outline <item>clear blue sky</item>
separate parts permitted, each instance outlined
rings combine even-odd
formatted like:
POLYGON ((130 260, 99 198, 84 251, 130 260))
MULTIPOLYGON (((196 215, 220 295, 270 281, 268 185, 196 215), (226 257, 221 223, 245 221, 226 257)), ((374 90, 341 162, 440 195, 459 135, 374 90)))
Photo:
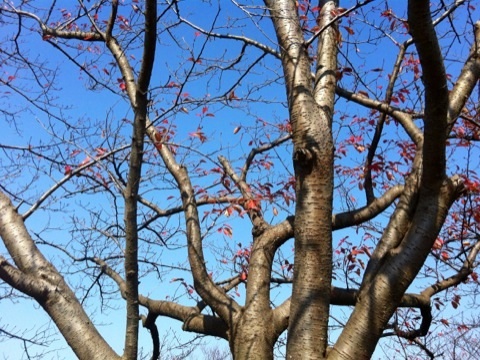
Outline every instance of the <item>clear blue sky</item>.
MULTIPOLYGON (((13 94, 0 97, 0 106, 15 110, 29 107, 15 116, 15 123, 3 123, 0 143, 19 146, 38 145, 49 142, 53 134, 63 143, 63 162, 73 165, 94 154, 97 147, 113 148, 122 145, 102 136, 101 126, 110 124, 120 137, 130 138, 130 129, 127 120, 133 116, 123 98, 108 91, 92 91, 87 76, 36 33, 22 29, 21 48, 32 59, 37 58, 57 70, 55 102, 67 108, 54 113, 66 117, 69 122, 84 124, 84 129, 73 129, 63 125, 56 125, 54 134, 50 133, 48 116, 40 110, 27 105, 22 98, 13 94), (81 150, 77 156, 70 156, 74 150, 81 150), (87 134, 85 138, 78 138, 81 133, 87 134)), ((242 156, 250 151, 252 138, 258 144, 276 138, 276 134, 263 125, 263 121, 273 124, 284 123, 288 116, 278 61, 267 55, 234 90, 237 97, 249 97, 250 103, 215 101, 204 113, 201 101, 185 104, 183 111, 174 110, 163 117, 176 126, 176 142, 186 147, 193 146, 198 153, 179 148, 180 155, 191 169, 202 159, 206 159, 205 169, 217 167, 217 155, 225 155, 237 168, 242 165, 242 156), (200 127, 208 140, 203 144, 190 135, 200 127)), ((176 35, 174 41, 168 32, 162 31, 156 57, 155 71, 152 82, 154 106, 160 112, 171 106, 173 90, 162 87, 170 82, 178 82, 190 68, 189 53, 197 57, 207 39, 190 28, 183 26, 170 32, 176 35)), ((364 42, 355 47, 349 45, 348 31, 341 27, 344 40, 339 58, 343 67, 353 66, 364 75, 364 82, 372 93, 382 93, 388 77, 396 51, 395 45, 387 39, 377 41, 376 34, 353 17, 353 25, 343 21, 342 26, 351 26, 370 42, 364 42), (377 67, 385 70, 371 73, 377 67)), ((100 209, 114 216, 112 197, 99 195, 91 196, 81 195, 74 198, 59 199, 55 204, 56 212, 37 211, 27 222, 28 229, 57 244, 68 244, 75 248, 76 233, 68 231, 73 213, 80 220, 91 221, 86 208, 100 209)), ((213 66, 222 66, 239 55, 241 43, 213 40, 208 42, 196 75, 182 90, 182 99, 209 99, 224 93, 240 78, 241 71, 227 71, 219 77, 213 66)), ((224 259, 231 259, 241 243, 244 248, 252 241, 248 219, 234 219, 220 216, 215 221, 211 216, 204 222, 212 225, 211 234, 205 242, 208 264, 224 259), (232 239, 217 232, 225 222, 234 229, 232 239)), ((30 300, 15 299, 16 303, 4 298, 0 303, 0 325, 11 332, 28 337, 40 329, 52 330, 54 326, 30 300)), ((221 2, 222 10, 216 24, 218 32, 249 36, 276 49, 274 38, 268 19, 250 18, 229 2, 221 2)), ((111 300, 104 309, 90 300, 87 307, 100 331, 118 352, 122 353, 124 324, 123 302, 111 300)), ((180 297, 183 304, 194 304, 185 294, 185 289, 179 281, 171 282, 173 278, 182 277, 191 284, 188 274, 182 272, 163 274, 160 280, 153 272, 141 280, 141 293, 159 299, 180 297)), ((178 196, 169 184, 153 178, 155 168, 153 164, 145 170, 146 177, 152 176, 152 181, 146 183, 143 189, 146 197, 163 207, 176 202, 178 196)), ((270 158, 275 167, 270 172, 254 172, 251 178, 272 183, 278 190, 280 178, 291 173, 290 149, 286 145, 270 158)), ((91 72, 117 89, 119 75, 110 64, 108 55, 97 56, 92 48, 94 54, 87 52, 77 58, 79 62, 88 64, 91 72)), ((212 10, 205 11, 205 2, 190 1, 188 7, 180 1, 182 14, 207 30, 217 12, 215 2, 212 10)), ((29 196, 37 197, 63 177, 64 166, 42 167, 42 175, 28 186, 29 196)), ((364 195, 357 188, 356 179, 337 188, 335 206, 337 211, 345 210, 349 203, 359 206, 364 205, 364 195), (343 189, 355 198, 347 201, 343 189)), ((88 287, 92 280, 76 272, 77 267, 58 251, 45 246, 41 249, 62 268, 70 272, 68 279, 71 283, 88 287)), ((358 110, 351 104, 340 100, 337 104, 336 135, 340 137, 358 136, 358 126, 341 122, 341 115, 358 110)), ((57 340, 47 348, 31 347, 32 351, 46 352, 45 358, 73 358, 67 346, 62 340, 57 340)), ((11 359, 24 357, 21 341, 9 340, 0 343, 0 356, 11 359)), ((186 266, 185 248, 161 253, 162 263, 174 266, 186 266)), ((190 336, 181 332, 181 323, 161 318, 157 321, 162 336, 172 336, 170 327, 174 328, 180 338, 186 339, 190 336)), ((27 170, 3 185, 20 187, 31 182, 36 170, 33 165, 27 170)), ((274 217, 272 205, 264 204, 267 217, 274 222, 292 212, 293 206, 279 200, 280 215, 274 217)), ((335 242, 348 236, 348 241, 360 244, 363 233, 347 230, 334 234, 335 242)), ((351 148, 343 164, 349 166, 362 163, 365 153, 351 148)), ((262 54, 249 46, 241 66, 244 70, 262 54)), ((2 77, 15 75, 19 84, 28 73, 4 66, 2 77)), ((193 182, 200 187, 210 185, 214 177, 202 177, 200 172, 193 182)), ((228 268, 215 267, 214 277, 221 279, 232 275, 228 268)), ((141 329, 141 343, 147 354, 151 346, 146 330, 141 329)), ((282 251, 285 258, 293 262, 292 243, 288 242, 282 251)), ((160 220, 158 226, 178 226, 183 220, 160 220)), ((466 48, 453 45, 451 54, 465 56, 466 48)), ((392 126, 385 131, 391 136, 405 135, 392 126)), ((349 87, 354 81, 347 72, 341 83, 349 87)), ((277 301, 286 297, 289 290, 279 290, 275 296, 277 301)), ((452 62, 449 69, 455 77, 460 64, 452 62)), ((16 31, 13 26, 4 26, 6 38, 16 31)), ((343 318, 345 309, 336 309, 334 315, 343 318)), ((362 135, 366 140, 373 133, 370 127, 362 135)), ((34 3, 40 8, 51 2, 42 0, 34 3)), ((135 56, 137 61, 141 57, 137 49, 128 53, 135 56)), ((368 112, 362 110, 355 115, 369 117, 368 112)), ((177 236, 170 241, 182 243, 182 236, 177 236)), ((345 1, 344 8, 353 5, 356 1, 345 1)), ((396 38, 403 42, 404 36, 395 33, 396 38)), ((385 152, 397 151, 385 145, 385 152)), ((381 227, 387 219, 383 218, 377 222, 381 227)), ((2 172, 7 164, 6 157, 2 162, 2 172)), ((372 22, 385 20, 366 17, 372 22)), ((239 291, 241 300, 244 291, 240 285, 239 291)), ((162 29, 173 20, 161 24, 162 29)), ((66 192, 62 190, 57 194, 65 196, 66 192)), ((23 205, 20 211, 26 211, 28 207, 23 205)), ((228 343, 221 341, 220 346, 225 347, 228 343)), ((67 189, 74 190, 73 186, 67 185, 67 189)))

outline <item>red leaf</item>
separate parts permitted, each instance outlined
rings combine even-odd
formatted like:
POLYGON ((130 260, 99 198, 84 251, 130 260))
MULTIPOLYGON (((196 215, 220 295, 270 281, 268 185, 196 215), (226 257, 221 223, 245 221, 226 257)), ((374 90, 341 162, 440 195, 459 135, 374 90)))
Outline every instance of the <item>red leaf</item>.
POLYGON ((238 99, 236 96, 234 91, 231 91, 228 97, 229 100, 233 100, 238 99))
POLYGON ((81 150, 77 150, 79 149, 72 151, 69 156, 72 157, 73 157, 79 154, 80 152, 81 154, 81 150))
POLYGON ((97 156, 101 156, 105 154, 108 150, 104 148, 100 147, 95 149, 97 153, 97 156))
POLYGON ((245 205, 245 209, 248 210, 259 210, 258 204, 257 201, 253 200, 254 199, 250 199, 246 201, 245 205))
POLYGON ((434 243, 433 248, 433 249, 438 250, 442 248, 444 243, 444 242, 441 238, 437 238, 434 243))
POLYGON ((66 175, 70 175, 72 172, 72 167, 70 165, 66 165, 65 168, 64 174, 66 175))
POLYGON ((224 234, 229 237, 232 238, 233 234, 232 229, 230 227, 224 226, 222 229, 223 234, 224 234))
POLYGON ((79 167, 81 167, 85 165, 86 165, 91 162, 91 158, 90 157, 86 157, 79 165, 79 167))
POLYGON ((354 35, 354 30, 352 28, 345 26, 344 25, 345 30, 351 35, 354 35))
POLYGON ((186 60, 196 63, 200 63, 198 64, 202 63, 202 61, 199 57, 199 59, 195 59, 192 57, 191 57, 186 60))
POLYGON ((472 279, 476 282, 478 281, 478 274, 475 272, 474 271, 471 275, 472 279))
POLYGON ((198 131, 196 132, 188 134, 192 137, 196 137, 197 138, 203 143, 208 139, 202 131, 198 131))
POLYGON ((165 86, 168 88, 180 88, 181 86, 181 85, 173 81, 172 81, 165 86))

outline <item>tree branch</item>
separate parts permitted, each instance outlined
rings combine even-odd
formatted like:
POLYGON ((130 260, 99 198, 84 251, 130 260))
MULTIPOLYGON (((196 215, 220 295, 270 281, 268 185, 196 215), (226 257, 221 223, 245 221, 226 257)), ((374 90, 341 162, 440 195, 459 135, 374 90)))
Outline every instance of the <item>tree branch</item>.
POLYGON ((372 109, 375 109, 390 116, 401 124, 413 142, 417 145, 423 140, 423 135, 419 128, 415 124, 412 120, 412 116, 386 103, 376 100, 368 98, 368 97, 350 92, 338 86, 337 85, 336 90, 337 95, 354 102, 372 109))
POLYGON ((333 217, 332 221, 334 230, 337 230, 360 224, 373 218, 382 212, 392 204, 403 192, 405 186, 397 185, 391 188, 380 197, 375 199, 367 205, 361 208, 352 211, 336 214, 333 217))
POLYGON ((244 200, 242 206, 246 210, 253 225, 253 230, 254 235, 258 235, 266 229, 269 225, 265 221, 263 217, 258 199, 255 199, 253 195, 249 186, 246 181, 243 177, 239 177, 232 168, 230 164, 225 157, 219 155, 219 161, 222 165, 226 174, 233 180, 239 189, 243 196, 244 200))
POLYGON ((444 180, 446 164, 446 152, 445 148, 448 110, 449 103, 447 82, 443 59, 435 30, 430 13, 430 2, 426 0, 409 0, 408 5, 408 23, 413 40, 417 49, 423 73, 422 77, 425 88, 425 102, 423 160, 422 186, 438 188, 444 180))
MULTIPOLYGON (((204 258, 198 213, 194 190, 190 181, 189 175, 184 166, 177 163, 173 155, 167 145, 156 147, 163 160, 167 168, 174 178, 177 184, 181 196, 186 224, 186 231, 189 260, 194 280, 194 285, 196 290, 205 302, 215 310, 227 324, 231 324, 240 309, 239 305, 214 284, 207 271, 204 258)), ((161 137, 149 119, 147 122, 147 133, 152 142, 158 142, 157 138, 161 137)))
POLYGON ((87 315, 72 291, 57 270, 41 253, 30 236, 21 217, 16 211, 13 205, 3 192, 0 192, 0 235, 9 253, 13 258, 18 269, 10 265, 5 258, 0 257, 0 277, 9 284, 31 296, 45 309, 75 353, 79 358, 100 360, 107 358, 115 359, 119 358, 98 332, 87 315))
POLYGON ((470 54, 462 69, 460 74, 453 88, 450 92, 449 97, 448 124, 447 134, 449 133, 471 94, 480 77, 480 22, 475 23, 474 40, 470 52, 470 54))

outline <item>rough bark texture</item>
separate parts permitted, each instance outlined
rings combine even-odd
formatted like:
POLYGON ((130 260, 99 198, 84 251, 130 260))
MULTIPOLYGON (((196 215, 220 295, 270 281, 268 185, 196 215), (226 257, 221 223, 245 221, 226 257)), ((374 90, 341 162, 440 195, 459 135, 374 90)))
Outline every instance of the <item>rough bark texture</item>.
MULTIPOLYGON (((338 14, 338 1, 319 1, 318 33, 306 43, 298 12, 299 2, 291 0, 265 0, 277 35, 280 53, 258 42, 239 36, 221 35, 195 28, 212 38, 219 37, 240 40, 282 61, 292 134, 296 195, 295 215, 273 226, 264 220, 260 206, 244 206, 253 227, 247 279, 232 280, 230 286, 221 287, 212 280, 205 259, 197 195, 190 173, 163 139, 148 116, 150 82, 157 40, 157 1, 145 0, 141 13, 145 17, 142 60, 139 71, 133 69, 122 44, 114 37, 119 1, 112 0, 110 15, 103 32, 93 24, 89 31, 50 27, 34 14, 17 10, 12 13, 38 21, 44 36, 104 43, 115 60, 134 118, 127 181, 120 186, 125 200, 125 274, 121 275, 108 266, 108 261, 93 257, 86 260, 95 264, 116 283, 126 304, 126 327, 124 359, 136 359, 138 355, 139 305, 148 309, 148 316, 142 318, 144 326, 151 330, 155 357, 159 354, 158 332, 154 323, 159 315, 182 321, 184 330, 227 339, 235 360, 273 359, 273 348, 280 334, 288 327, 287 359, 370 359, 392 315, 398 307, 418 307, 424 319, 420 331, 400 334, 406 338, 423 335, 431 322, 430 297, 437 292, 464 281, 470 273, 480 245, 475 245, 461 271, 418 294, 405 294, 427 257, 453 203, 464 189, 460 177, 446 175, 446 139, 480 77, 480 24, 476 24, 476 37, 469 56, 453 89, 449 93, 442 55, 430 13, 430 3, 425 0, 410 0, 408 7, 409 28, 413 37, 403 44, 395 65, 385 102, 342 89, 336 85, 338 31, 335 19, 338 14), (388 115, 400 124, 417 148, 404 184, 394 186, 375 199, 371 174, 366 177, 367 206, 356 210, 331 216, 334 172, 332 128, 335 95, 382 113, 383 122, 388 115), (201 300, 196 306, 182 306, 174 302, 153 300, 138 293, 138 205, 146 136, 152 141, 179 191, 182 204, 165 212, 164 216, 183 212, 188 258, 195 289, 201 300), (395 209, 371 257, 359 290, 332 288, 332 231, 361 223, 371 219, 395 203, 395 209), (423 71, 422 79, 425 89, 424 128, 417 125, 412 114, 391 106, 389 102, 402 61, 410 44, 416 45, 423 71), (292 297, 273 310, 270 297, 273 259, 278 248, 294 235, 295 257, 292 297), (329 305, 354 306, 353 313, 334 346, 328 350, 329 305), (241 306, 227 294, 228 290, 243 282, 246 288, 245 305, 241 306), (318 38, 315 67, 312 75, 312 58, 307 49, 318 38), (213 314, 202 313, 207 305, 213 310, 213 314)), ((10 255, 10 259, 0 256, 0 278, 14 288, 32 297, 45 309, 79 359, 120 359, 98 333, 71 289, 53 265, 41 254, 25 228, 25 218, 20 217, 7 196, 0 191, 0 235, 10 255)), ((218 158, 225 176, 231 179, 241 194, 242 201, 235 199, 237 206, 255 199, 246 176, 258 148, 248 155, 240 176, 226 158, 218 158)), ((375 156, 384 125, 379 125, 368 155, 367 168, 375 156)), ((271 147, 291 139, 288 134, 271 147)), ((39 206, 39 202, 26 213, 27 217, 39 206)), ((172 1, 170 6, 178 10, 178 2, 172 1)))
POLYGON ((16 266, 9 264, 5 258, 0 257, 0 278, 14 288, 34 298, 50 316, 76 355, 80 359, 120 359, 98 332, 72 291, 53 265, 43 256, 28 233, 22 218, 16 211, 9 199, 4 193, 0 191, 0 235, 16 266))
MULTIPOLYGON (((144 46, 142 66, 135 89, 135 93, 130 96, 135 115, 133 126, 131 150, 129 162, 129 170, 126 187, 124 191, 125 205, 124 219, 125 223, 125 274, 126 284, 125 295, 127 312, 126 317, 126 325, 124 359, 137 359, 138 349, 139 314, 138 287, 139 282, 138 265, 138 223, 137 218, 139 186, 141 181, 144 145, 146 131, 148 98, 147 97, 155 55, 156 33, 156 12, 157 5, 156 1, 146 1, 144 46)), ((123 72, 130 72, 132 68, 128 65, 123 72)), ((111 21, 116 18, 112 14, 111 21)), ((113 7, 117 6, 116 0, 113 5, 113 7)), ((122 54, 121 59, 126 55, 122 54)))
MULTIPOLYGON (((315 83, 311 81, 310 61, 299 23, 295 1, 264 1, 270 11, 281 50, 294 147, 293 159, 296 181, 295 256, 294 282, 290 310, 287 349, 287 359, 310 359, 323 358, 326 351, 330 298, 332 251, 331 247, 332 231, 331 215, 332 211, 333 175, 333 144, 331 128, 335 87, 336 55, 336 28, 331 26, 324 30, 319 37, 315 83)), ((320 28, 329 22, 336 4, 332 1, 322 3, 322 9, 319 21, 320 28)))
POLYGON ((444 222, 450 206, 459 195, 462 189, 462 182, 457 178, 447 179, 445 175, 445 148, 449 102, 443 60, 430 16, 429 1, 409 1, 409 23, 414 42, 417 48, 424 73, 425 95, 426 99, 424 121, 425 127, 421 151, 417 152, 416 169, 407 179, 406 188, 375 253, 365 275, 355 308, 344 330, 329 355, 328 359, 369 359, 388 321, 399 304, 404 293, 421 268, 444 222))

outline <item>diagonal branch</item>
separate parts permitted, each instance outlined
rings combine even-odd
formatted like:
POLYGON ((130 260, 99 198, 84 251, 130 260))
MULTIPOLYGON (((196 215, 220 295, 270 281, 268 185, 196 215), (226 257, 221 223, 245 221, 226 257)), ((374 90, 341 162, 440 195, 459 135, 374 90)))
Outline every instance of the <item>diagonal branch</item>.
POLYGON ((390 116, 401 124, 413 142, 418 145, 423 138, 423 134, 415 124, 412 119, 412 115, 406 113, 386 103, 363 96, 349 91, 337 86, 336 90, 336 94, 346 99, 369 108, 377 110, 390 116))
POLYGON ((219 160, 223 167, 225 172, 235 183, 240 190, 242 194, 244 199, 243 206, 252 222, 253 226, 253 230, 252 230, 255 235, 258 235, 266 229, 269 225, 265 221, 262 214, 258 200, 254 198, 254 197, 249 186, 243 177, 239 177, 235 172, 226 158, 222 156, 219 156, 219 160))
POLYGON ((380 197, 375 199, 364 207, 355 210, 337 214, 334 215, 332 221, 333 225, 332 226, 334 230, 337 230, 356 225, 358 225, 373 218, 382 212, 392 204, 403 192, 405 186, 397 185, 391 188, 380 197))
MULTIPOLYGON (((151 321, 155 321, 158 316, 166 316, 183 322, 183 330, 188 331, 195 332, 227 339, 227 323, 220 318, 213 315, 200 314, 204 307, 202 303, 196 306, 184 306, 172 301, 154 300, 140 294, 138 300, 140 305, 148 309, 150 318, 147 322, 146 319, 142 320, 144 324, 151 321)), ((104 273, 112 279, 117 285, 123 298, 126 298, 126 281, 103 260, 98 258, 87 258, 84 260, 89 260, 99 265, 104 273)), ((225 291, 239 282, 238 281, 233 281, 226 285, 225 291)))
MULTIPOLYGON (((175 180, 181 196, 186 225, 186 232, 188 251, 188 255, 194 281, 194 287, 201 297, 210 306, 215 310, 225 322, 231 324, 235 316, 240 312, 240 306, 223 291, 215 285, 208 273, 203 252, 202 238, 200 228, 200 224, 194 190, 187 171, 183 165, 178 164, 168 145, 163 144, 156 147, 168 170, 175 180)), ((150 120, 147 120, 147 134, 153 143, 158 143, 157 139, 162 137, 157 132, 150 120)))
POLYGON ((480 77, 480 22, 475 23, 474 41, 471 48, 469 57, 464 65, 458 78, 452 90, 450 91, 449 98, 448 125, 447 134, 449 133, 471 94, 480 77))

